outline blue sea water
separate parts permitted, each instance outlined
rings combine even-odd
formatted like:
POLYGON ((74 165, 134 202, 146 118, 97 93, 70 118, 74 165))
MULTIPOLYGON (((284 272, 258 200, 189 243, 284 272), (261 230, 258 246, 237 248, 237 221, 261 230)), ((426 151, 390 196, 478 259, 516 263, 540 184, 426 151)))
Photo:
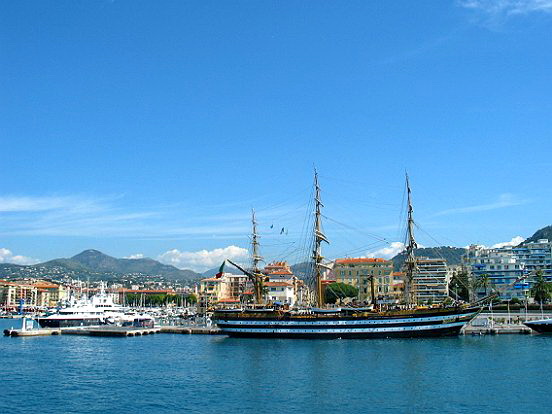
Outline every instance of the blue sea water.
MULTIPOLYGON (((61 336, 22 338, 0 337, 0 413, 328 413, 444 413, 485 413, 550 412, 552 407, 552 336, 498 336, 403 340, 272 340, 234 339, 218 336, 157 334, 150 336, 127 338, 106 338, 75 336, 61 336)), ((0 324, 2 329, 20 322, 4 319, 0 324)))

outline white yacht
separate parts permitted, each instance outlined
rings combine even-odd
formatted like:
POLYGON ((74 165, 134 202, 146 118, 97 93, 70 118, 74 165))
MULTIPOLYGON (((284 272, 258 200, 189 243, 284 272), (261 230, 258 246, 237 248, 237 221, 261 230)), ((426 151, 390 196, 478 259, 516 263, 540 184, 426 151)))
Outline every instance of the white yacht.
POLYGON ((96 326, 107 324, 121 324, 125 321, 128 321, 128 315, 125 315, 126 308, 113 302, 113 298, 106 293, 104 283, 101 284, 100 292, 89 299, 72 300, 68 306, 60 309, 55 313, 46 317, 36 318, 41 327, 48 328, 96 326))

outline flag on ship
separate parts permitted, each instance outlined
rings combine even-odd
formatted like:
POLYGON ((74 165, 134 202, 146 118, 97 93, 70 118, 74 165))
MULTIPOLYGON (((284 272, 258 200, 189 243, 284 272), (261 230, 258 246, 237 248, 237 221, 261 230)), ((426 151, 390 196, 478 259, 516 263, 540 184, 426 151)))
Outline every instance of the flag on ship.
POLYGON ((223 274, 226 261, 225 259, 221 265, 219 269, 219 271, 216 275, 216 278, 221 278, 223 274))

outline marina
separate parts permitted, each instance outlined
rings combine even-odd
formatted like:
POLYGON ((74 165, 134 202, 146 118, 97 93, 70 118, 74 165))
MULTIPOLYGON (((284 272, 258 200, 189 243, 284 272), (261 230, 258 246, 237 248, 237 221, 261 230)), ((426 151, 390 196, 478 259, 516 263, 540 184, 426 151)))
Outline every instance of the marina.
MULTIPOLYGON (((37 337, 63 335, 97 336, 112 337, 130 337, 154 334, 178 334, 201 335, 227 335, 224 331, 214 325, 183 323, 179 320, 170 320, 164 319, 163 324, 148 328, 116 326, 47 328, 32 328, 28 329, 14 328, 4 329, 4 336, 13 337, 37 337)), ((503 313, 481 313, 468 324, 462 328, 459 335, 513 335, 517 334, 526 335, 530 334, 537 335, 542 332, 530 328, 532 322, 552 321, 551 315, 545 316, 539 313, 515 313, 511 314, 503 313)), ((30 318, 17 318, 15 319, 4 319, 5 324, 12 320, 12 325, 22 325, 24 320, 31 321, 30 318)))
MULTIPOLYGON (((6 363, 0 366, 0 374, 3 379, 3 396, 0 400, 0 411, 15 413, 31 412, 39 400, 42 413, 70 412, 79 413, 99 413, 109 411, 125 414, 135 412, 135 405, 146 411, 164 414, 184 410, 196 414, 208 412, 302 413, 314 410, 321 413, 340 412, 344 407, 343 398, 347 399, 347 410, 375 413, 395 412, 516 413, 522 408, 529 413, 546 412, 549 402, 549 372, 541 368, 551 363, 552 337, 543 335, 501 335, 465 336, 430 339, 401 339, 293 341, 230 338, 223 335, 154 334, 131 338, 75 336, 63 335, 24 340, 0 338, 0 350, 6 363), (506 378, 513 378, 531 392, 515 392, 506 378), (329 391, 339 389, 346 395, 340 398, 323 396, 329 391), (23 377, 26 391, 32 398, 18 398, 23 377), (252 389, 270 393, 270 402, 263 396, 251 393, 252 389), (443 388, 463 390, 455 393, 442 392, 443 388)), ((0 326, 5 329, 11 321, 2 320, 0 326)))

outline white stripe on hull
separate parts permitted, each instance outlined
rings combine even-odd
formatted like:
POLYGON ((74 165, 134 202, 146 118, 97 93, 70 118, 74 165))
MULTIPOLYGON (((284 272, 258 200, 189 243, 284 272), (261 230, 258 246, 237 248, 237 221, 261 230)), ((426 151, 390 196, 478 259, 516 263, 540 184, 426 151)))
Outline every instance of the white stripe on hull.
POLYGON ((223 332, 229 332, 259 334, 265 333, 292 334, 338 334, 361 333, 390 333, 409 332, 446 329, 456 327, 460 327, 466 324, 468 322, 453 322, 455 323, 429 325, 407 326, 380 328, 353 328, 303 329, 293 329, 277 328, 273 329, 253 328, 233 328, 221 326, 220 327, 223 332))
POLYGON ((428 322, 443 323, 443 321, 449 321, 451 322, 466 318, 469 320, 478 313, 476 312, 470 312, 472 313, 428 317, 393 319, 376 319, 336 320, 303 320, 299 319, 283 320, 274 319, 264 320, 250 320, 246 319, 224 320, 219 320, 216 322, 221 328, 228 324, 232 325, 255 326, 280 326, 295 325, 293 326, 303 325, 307 327, 311 326, 315 328, 318 325, 344 325, 348 326, 355 325, 372 325, 395 324, 410 324, 428 322))

